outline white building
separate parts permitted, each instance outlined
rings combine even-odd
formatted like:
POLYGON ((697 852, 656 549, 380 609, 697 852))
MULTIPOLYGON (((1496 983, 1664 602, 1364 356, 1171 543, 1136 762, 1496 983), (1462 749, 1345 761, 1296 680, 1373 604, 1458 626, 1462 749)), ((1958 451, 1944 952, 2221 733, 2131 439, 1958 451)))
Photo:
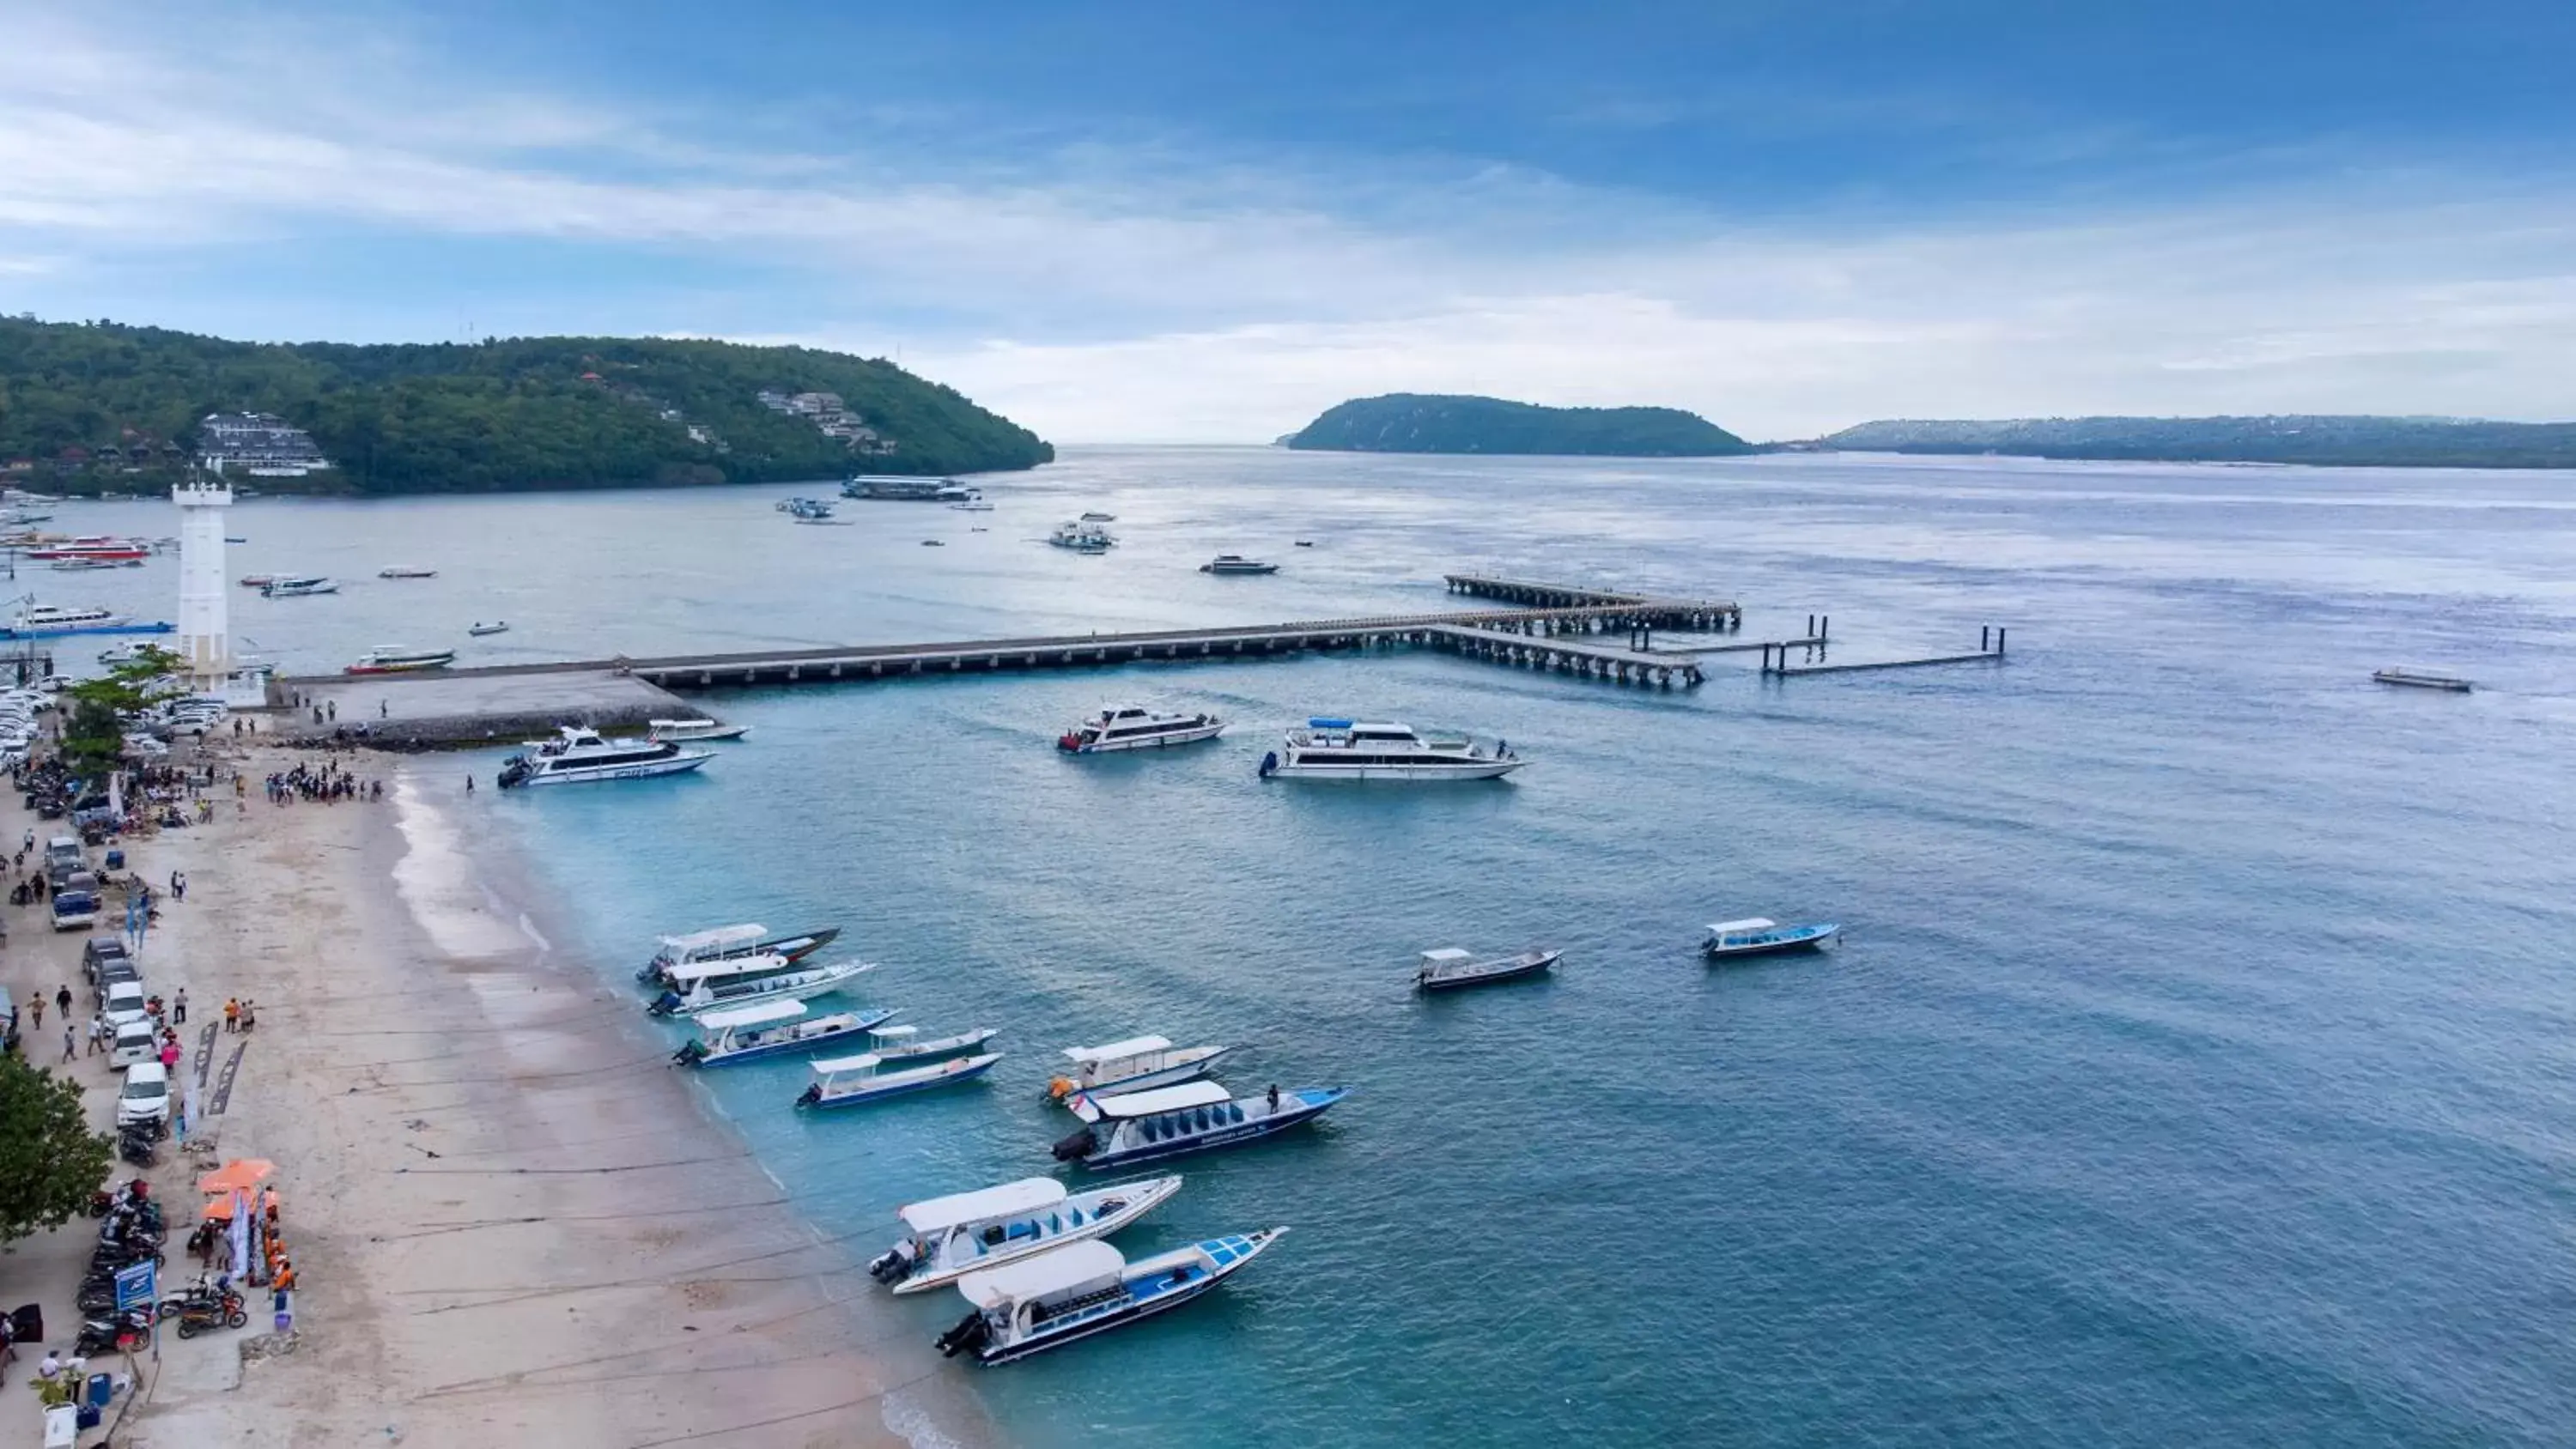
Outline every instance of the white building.
POLYGON ((219 480, 196 478, 172 488, 173 501, 180 507, 180 593, 175 646, 192 687, 202 693, 221 689, 235 669, 228 634, 228 598, 225 575, 225 512, 234 499, 230 488, 219 480))

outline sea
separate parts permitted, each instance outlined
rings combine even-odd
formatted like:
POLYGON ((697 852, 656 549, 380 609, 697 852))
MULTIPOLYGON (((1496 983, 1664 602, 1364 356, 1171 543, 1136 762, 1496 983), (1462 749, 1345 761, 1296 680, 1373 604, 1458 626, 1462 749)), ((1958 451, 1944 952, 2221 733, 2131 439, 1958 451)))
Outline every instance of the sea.
MULTIPOLYGON (((1797 637, 1829 615, 1833 664, 1971 652, 1989 625, 2010 630, 2002 662, 1770 679, 1750 653, 1707 655, 1704 687, 1653 691, 1409 650, 707 694, 704 707, 752 730, 695 778, 497 796, 491 752, 438 759, 422 777, 532 860, 575 962, 622 983, 658 934, 736 921, 845 930, 834 956, 878 962, 859 995, 933 1034, 989 1025, 1006 1056, 984 1084, 811 1119, 789 1109, 806 1076, 794 1062, 705 1074, 704 1091, 822 1234, 874 1252, 905 1201, 1047 1172, 1072 1119, 1040 1098, 1065 1046, 1147 1033, 1234 1046, 1229 1085, 1351 1089, 1311 1130, 1174 1164, 1187 1186, 1120 1244, 1131 1256, 1254 1227, 1288 1227, 1279 1245, 1208 1298, 1142 1325, 994 1371, 938 1361, 927 1345, 964 1307, 952 1293, 889 1303, 885 1352, 979 1399, 1007 1441, 1033 1446, 1806 1445, 2531 1445, 2576 1443, 2576 850, 2576 482, 2569 475, 1824 456, 1654 462, 1373 457, 1246 449, 1071 449, 1051 468, 984 481, 995 511, 849 502, 838 526, 793 526, 772 503, 829 486, 238 504, 228 570, 332 573, 339 596, 232 602, 237 645, 318 670, 379 644, 459 646, 465 663, 1311 619, 1463 608, 1441 578, 1466 571, 1742 602, 1741 642, 1797 637), (1361 787, 1260 780, 1258 758, 1308 715, 1360 715, 1502 736, 1532 764, 1500 783, 1361 787), (1086 711, 1126 700, 1223 715, 1221 742, 1144 756, 1066 758, 1052 741, 1086 711), (1408 988, 1419 951, 1562 949, 1552 978, 1424 1000, 1408 988), (1710 920, 1839 921, 1838 949, 1711 968, 1694 949, 1710 920), (1040 540, 1082 510, 1114 513, 1115 550, 1083 557, 1040 540), (2474 677, 2467 696, 2374 685, 2387 665, 2474 677), (1220 550, 1281 562, 1266 579, 1197 573, 1220 550)), ((18 579, 48 601, 167 610, 173 565, 18 579)), ((64 506, 55 526, 174 533, 155 504, 64 506)))

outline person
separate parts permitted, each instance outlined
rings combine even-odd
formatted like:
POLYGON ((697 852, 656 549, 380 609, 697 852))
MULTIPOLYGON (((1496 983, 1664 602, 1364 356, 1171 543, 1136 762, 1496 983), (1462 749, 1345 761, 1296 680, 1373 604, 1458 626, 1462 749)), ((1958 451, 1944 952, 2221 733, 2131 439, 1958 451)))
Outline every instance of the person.
POLYGON ((110 1030, 103 1014, 95 1014, 90 1025, 88 1054, 98 1054, 106 1050, 106 1045, 111 1039, 110 1030))
POLYGON ((42 1015, 46 1005, 45 999, 40 993, 31 998, 29 1005, 31 1016, 31 1027, 41 1029, 42 1015))
POLYGON ((237 1031, 241 1010, 241 1004, 238 998, 228 998, 223 1010, 224 1018, 224 1032, 229 1033, 237 1031))
POLYGON ((239 1030, 246 1033, 255 1027, 255 1003, 246 997, 242 1004, 239 1030))
POLYGON ((1279 1090, 1275 1083, 1268 1086, 1267 1097, 1268 1110, 1272 1113, 1276 1113, 1279 1109, 1279 1090))
POLYGON ((184 1024, 187 1019, 187 989, 183 986, 176 991, 172 1004, 172 1012, 171 1019, 174 1024, 184 1024))
POLYGON ((159 1059, 166 1072, 175 1072, 178 1061, 182 1053, 179 1045, 175 1038, 165 1038, 160 1048, 159 1059))
POLYGON ((65 1019, 69 1018, 72 1008, 72 995, 67 984, 60 984, 54 998, 59 1012, 65 1019))
POLYGON ((51 1381, 60 1377, 65 1369, 65 1364, 57 1349, 49 1347, 38 1366, 38 1376, 40 1380, 51 1381))
POLYGON ((63 1026, 64 1048, 63 1062, 70 1063, 76 1059, 76 1029, 67 1019, 63 1026))
POLYGON ((336 700, 326 702, 327 716, 330 721, 336 722, 336 700))
POLYGON ((389 718, 389 702, 384 700, 380 700, 380 719, 389 718))
POLYGON ((469 796, 474 793, 475 786, 474 781, 474 777, 470 772, 466 777, 466 792, 469 796))

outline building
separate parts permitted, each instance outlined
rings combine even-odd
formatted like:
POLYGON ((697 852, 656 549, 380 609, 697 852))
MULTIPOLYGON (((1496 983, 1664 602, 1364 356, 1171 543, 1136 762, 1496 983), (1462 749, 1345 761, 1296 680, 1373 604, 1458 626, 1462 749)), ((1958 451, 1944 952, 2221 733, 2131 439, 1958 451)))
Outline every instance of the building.
POLYGON ((193 687, 203 691, 220 686, 233 669, 228 631, 228 597, 225 578, 225 511, 234 499, 230 488, 217 479, 194 478, 172 489, 172 498, 180 510, 180 590, 176 648, 193 687))
POLYGON ((209 414, 197 428, 200 465, 219 476, 235 470, 256 477, 300 477, 332 466, 305 431, 270 413, 209 414))

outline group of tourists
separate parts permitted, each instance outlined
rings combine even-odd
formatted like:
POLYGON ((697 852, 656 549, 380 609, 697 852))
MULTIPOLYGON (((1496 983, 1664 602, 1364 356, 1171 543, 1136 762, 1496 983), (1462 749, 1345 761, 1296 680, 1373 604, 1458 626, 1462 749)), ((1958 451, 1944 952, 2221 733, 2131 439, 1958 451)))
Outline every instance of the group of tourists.
POLYGON ((336 763, 326 760, 318 766, 301 763, 286 771, 270 773, 266 783, 267 795, 272 804, 285 805, 297 801, 335 803, 342 800, 382 801, 384 784, 381 779, 361 780, 336 763))

